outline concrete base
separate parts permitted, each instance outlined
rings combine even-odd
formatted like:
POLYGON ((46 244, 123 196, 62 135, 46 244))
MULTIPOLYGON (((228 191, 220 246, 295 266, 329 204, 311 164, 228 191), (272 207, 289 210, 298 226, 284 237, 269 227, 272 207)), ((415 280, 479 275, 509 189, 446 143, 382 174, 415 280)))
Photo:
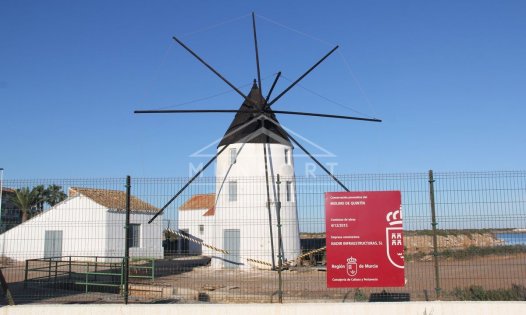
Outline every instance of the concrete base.
POLYGON ((230 315, 240 314, 263 315, 271 314, 280 315, 336 314, 371 315, 377 314, 404 315, 408 314, 435 315, 469 314, 486 315, 519 314, 524 314, 526 309, 526 302, 442 302, 437 302, 374 303, 331 303, 279 304, 200 304, 134 305, 100 305, 36 305, 8 306, 0 309, 0 315, 15 315, 28 314, 51 315, 68 315, 72 314, 83 315, 106 314, 141 315, 151 313, 158 315, 201 314, 230 315))

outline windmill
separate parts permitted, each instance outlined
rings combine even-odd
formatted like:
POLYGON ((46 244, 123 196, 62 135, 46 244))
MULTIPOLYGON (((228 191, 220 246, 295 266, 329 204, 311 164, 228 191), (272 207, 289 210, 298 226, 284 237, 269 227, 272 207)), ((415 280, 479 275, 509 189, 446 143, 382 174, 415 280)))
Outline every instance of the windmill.
POLYGON ((215 244, 209 247, 209 254, 220 259, 212 260, 212 265, 228 267, 247 266, 246 261, 266 264, 273 269, 276 265, 276 256, 292 261, 300 254, 297 206, 295 201, 296 187, 294 179, 293 144, 299 148, 309 157, 345 191, 350 190, 321 163, 296 139, 282 127, 275 114, 318 117, 376 122, 382 122, 378 119, 317 113, 277 110, 271 107, 326 59, 337 50, 338 46, 333 48, 279 94, 271 99, 275 87, 282 73, 278 72, 266 95, 263 97, 255 16, 252 12, 252 22, 257 76, 249 93, 246 95, 178 38, 172 37, 175 41, 242 97, 243 103, 239 109, 188 110, 135 110, 136 114, 206 114, 235 113, 234 119, 217 147, 217 152, 159 211, 149 222, 153 222, 173 201, 179 197, 196 178, 217 159, 216 174, 215 223, 205 235, 202 241, 215 244), (251 191, 258 191, 256 195, 244 196, 243 181, 236 181, 239 177, 248 175, 254 177, 264 177, 265 181, 258 184, 251 183, 251 191), (277 200, 283 202, 279 213, 282 223, 282 229, 276 229, 277 200), (275 184, 279 174, 282 180, 282 185, 275 184), (221 255, 217 256, 218 248, 225 248, 221 255), (261 225, 263 219, 269 224, 261 225), (250 223, 259 221, 259 226, 250 223))

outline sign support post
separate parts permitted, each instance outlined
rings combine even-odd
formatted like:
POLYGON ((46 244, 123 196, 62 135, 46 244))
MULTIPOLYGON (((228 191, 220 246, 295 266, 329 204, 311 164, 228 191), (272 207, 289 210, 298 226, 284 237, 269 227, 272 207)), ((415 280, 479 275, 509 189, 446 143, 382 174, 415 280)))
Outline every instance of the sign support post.
POLYGON ((440 298, 440 293, 441 293, 439 272, 438 255, 437 229, 438 224, 436 221, 435 203, 434 184, 435 181, 433 175, 433 171, 429 169, 429 181, 430 197, 430 201, 432 220, 433 242, 433 253, 435 277, 435 290, 437 298, 440 298))

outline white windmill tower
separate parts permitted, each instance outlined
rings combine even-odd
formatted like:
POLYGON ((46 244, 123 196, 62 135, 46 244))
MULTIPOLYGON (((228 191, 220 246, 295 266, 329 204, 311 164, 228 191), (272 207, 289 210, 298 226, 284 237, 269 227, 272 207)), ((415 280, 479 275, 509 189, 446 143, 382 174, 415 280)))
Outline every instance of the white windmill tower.
POLYGON ((245 101, 242 105, 218 146, 218 153, 216 168, 216 177, 218 181, 216 191, 216 209, 212 227, 214 235, 210 238, 216 245, 228 251, 223 260, 214 260, 211 265, 229 267, 255 265, 262 268, 262 261, 274 266, 279 252, 285 260, 292 260, 300 255, 300 243, 296 199, 296 185, 294 177, 293 147, 288 137, 272 112, 263 113, 251 111, 250 101, 263 112, 265 101, 255 80, 253 86, 248 96, 249 102, 245 101), (278 239, 277 223, 277 200, 282 204, 279 210, 281 225, 281 243, 278 239), (278 193, 276 181, 279 174, 281 178, 281 186, 278 193), (223 150, 227 145, 229 149, 223 150))
POLYGON ((205 215, 214 214, 212 224, 202 237, 202 242, 207 245, 203 249, 204 253, 216 258, 211 263, 217 267, 234 267, 251 265, 277 267, 276 258, 294 260, 300 253, 298 217, 297 213, 296 186, 294 179, 294 164, 292 155, 293 143, 305 153, 345 190, 350 191, 293 137, 283 129, 277 120, 275 114, 296 115, 380 122, 380 119, 291 111, 275 110, 270 107, 280 99, 338 48, 337 45, 271 101, 270 97, 281 74, 278 73, 266 97, 262 97, 260 68, 256 31, 255 16, 253 12, 252 21, 256 55, 257 77, 249 94, 244 94, 185 44, 175 37, 172 38, 239 94, 245 100, 238 110, 138 110, 134 113, 236 113, 235 117, 218 147, 216 155, 203 166, 161 209, 149 222, 154 220, 207 168, 217 159, 216 176, 217 180, 214 208, 205 215), (281 220, 281 229, 278 229, 277 214, 281 220), (278 173, 282 183, 277 185, 278 173))

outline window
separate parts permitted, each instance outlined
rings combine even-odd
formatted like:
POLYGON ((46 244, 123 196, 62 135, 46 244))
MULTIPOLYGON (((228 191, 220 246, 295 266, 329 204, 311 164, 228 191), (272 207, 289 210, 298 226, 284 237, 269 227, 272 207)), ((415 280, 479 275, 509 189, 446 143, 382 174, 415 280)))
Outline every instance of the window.
POLYGON ((292 182, 290 181, 286 181, 286 201, 291 202, 289 201, 293 201, 292 182))
POLYGON ((284 149, 284 156, 285 164, 289 164, 289 151, 291 150, 287 149, 284 149))
POLYGON ((237 181, 229 181, 229 186, 228 184, 229 190, 229 201, 237 201, 237 181))
POLYGON ((204 232, 204 225, 199 225, 199 233, 201 236, 204 232))
POLYGON ((235 148, 230 148, 230 164, 235 164, 236 162, 237 153, 237 149, 235 148))
POLYGON ((129 244, 130 248, 135 247, 140 247, 140 224, 130 224, 129 227, 129 244))

